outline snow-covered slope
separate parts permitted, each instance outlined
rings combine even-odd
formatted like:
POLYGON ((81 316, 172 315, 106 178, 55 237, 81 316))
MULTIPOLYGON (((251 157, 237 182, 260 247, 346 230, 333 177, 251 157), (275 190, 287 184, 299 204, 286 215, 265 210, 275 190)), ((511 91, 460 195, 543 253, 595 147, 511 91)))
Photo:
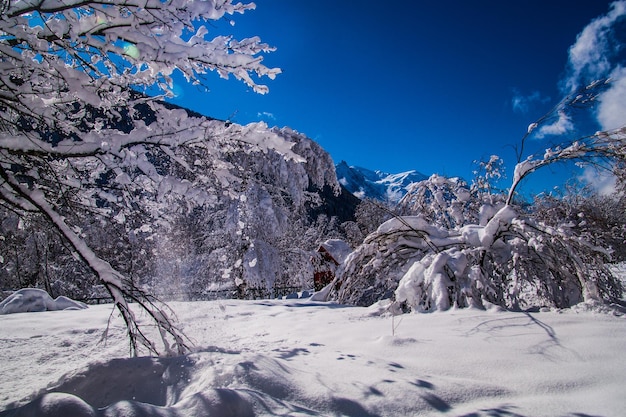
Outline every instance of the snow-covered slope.
POLYGON ((187 356, 163 358, 128 358, 123 321, 115 315, 110 317, 111 306, 93 306, 86 310, 12 314, 0 317, 0 417, 91 417, 308 416, 391 417, 395 416, 554 417, 592 416, 619 417, 626 411, 626 362, 623 357, 626 340, 626 318, 584 309, 530 313, 517 313, 471 309, 390 317, 381 303, 368 308, 352 307, 303 300, 229 301, 172 303, 184 330, 195 343, 195 351, 187 356), (110 318, 109 339, 105 343, 99 339, 110 318))
POLYGON ((421 181, 427 178, 427 176, 417 171, 413 170, 396 174, 390 174, 379 171, 374 171, 364 168, 353 166, 349 166, 345 161, 341 161, 335 168, 339 182, 349 191, 359 198, 370 198, 383 201, 398 202, 406 192, 406 187, 413 183, 421 181))

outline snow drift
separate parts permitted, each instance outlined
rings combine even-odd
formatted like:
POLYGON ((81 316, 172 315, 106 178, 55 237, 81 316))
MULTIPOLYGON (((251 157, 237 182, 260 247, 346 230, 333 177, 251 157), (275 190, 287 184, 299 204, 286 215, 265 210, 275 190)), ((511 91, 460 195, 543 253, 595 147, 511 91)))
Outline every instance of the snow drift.
POLYGON ((15 292, 0 303, 0 314, 7 314, 29 312, 56 311, 57 310, 71 310, 86 309, 87 305, 81 302, 73 300, 64 296, 60 296, 54 299, 44 290, 33 288, 24 288, 15 292))

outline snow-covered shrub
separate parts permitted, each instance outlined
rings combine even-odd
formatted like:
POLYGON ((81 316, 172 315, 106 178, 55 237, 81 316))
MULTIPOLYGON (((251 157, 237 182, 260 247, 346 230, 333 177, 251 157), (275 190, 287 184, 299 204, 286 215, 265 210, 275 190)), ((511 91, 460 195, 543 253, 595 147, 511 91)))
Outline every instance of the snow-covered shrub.
POLYGON ((438 228, 429 226, 423 218, 417 217, 396 217, 381 225, 377 231, 369 235, 362 244, 355 249, 346 259, 337 272, 336 282, 330 295, 345 303, 363 306, 368 306, 379 300, 392 297, 397 286, 404 273, 410 268, 412 261, 428 252, 428 242, 422 239, 423 233, 413 226, 418 224, 433 232, 438 228))
POLYGON ((393 297, 399 308, 417 311, 444 310, 453 307, 484 307, 485 303, 496 304, 506 308, 517 309, 546 306, 562 308, 571 306, 582 301, 594 300, 611 302, 621 297, 621 286, 605 266, 609 254, 600 248, 590 245, 566 224, 555 227, 534 221, 518 207, 504 204, 485 224, 469 224, 451 229, 432 224, 423 216, 400 217, 392 219, 380 226, 347 260, 339 275, 342 286, 337 295, 339 301, 360 305, 369 305, 382 298, 393 297))
POLYGON ((420 258, 437 249, 426 237, 444 239, 448 237, 448 230, 474 224, 484 225, 504 203, 505 196, 501 194, 493 194, 484 191, 486 182, 481 182, 481 186, 470 185, 458 178, 448 178, 437 175, 433 175, 428 179, 412 184, 396 209, 402 216, 394 216, 393 211, 389 210, 384 211, 387 219, 392 218, 366 238, 363 244, 357 248, 339 274, 343 285, 337 296, 345 302, 361 305, 369 305, 382 298, 392 297, 399 282, 409 269, 416 258, 420 258))
MULTIPOLYGON (((400 203, 405 216, 398 216, 384 223, 357 248, 338 272, 337 280, 341 287, 333 296, 342 302, 360 305, 369 305, 383 298, 393 298, 395 311, 423 311, 444 310, 454 307, 484 307, 488 303, 511 309, 525 309, 545 306, 563 308, 585 301, 612 303, 619 300, 623 293, 622 285, 607 266, 612 256, 606 240, 582 227, 584 220, 575 221, 568 215, 542 215, 515 203, 516 189, 525 178, 540 168, 557 162, 572 161, 597 165, 603 163, 614 169, 623 169, 626 158, 626 127, 612 131, 602 132, 528 158, 516 164, 509 192, 500 192, 489 186, 489 180, 498 177, 500 168, 493 156, 485 167, 488 175, 470 187, 460 180, 444 178, 436 175, 415 185, 400 203)), ((579 99, 575 95, 570 104, 579 99)))
POLYGON ((561 197, 555 197, 551 195, 543 195, 536 197, 532 205, 532 216, 539 221, 554 226, 561 222, 569 223, 575 232, 595 246, 602 246, 608 248, 611 252, 611 262, 621 262, 626 260, 626 195, 620 192, 609 195, 603 195, 594 190, 584 190, 576 189, 561 197))

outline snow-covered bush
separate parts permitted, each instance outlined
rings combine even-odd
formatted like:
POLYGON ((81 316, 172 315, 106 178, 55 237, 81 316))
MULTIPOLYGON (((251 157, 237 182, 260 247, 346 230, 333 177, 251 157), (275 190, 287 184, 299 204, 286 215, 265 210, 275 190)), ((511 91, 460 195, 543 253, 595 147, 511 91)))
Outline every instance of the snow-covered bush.
MULTIPOLYGON (((623 291, 621 283, 606 265, 611 259, 611 251, 605 240, 598 240, 579 227, 583 221, 575 222, 568 216, 542 216, 515 202, 515 193, 521 181, 540 168, 557 162, 574 161, 582 163, 605 164, 613 169, 623 169, 626 158, 626 127, 612 131, 602 132, 562 146, 548 149, 541 155, 529 157, 516 165, 511 185, 507 192, 501 193, 488 186, 489 181, 478 181, 470 187, 460 180, 434 176, 414 186, 401 202, 404 216, 398 216, 384 223, 351 254, 338 273, 337 280, 341 287, 333 296, 342 302, 360 305, 369 305, 383 298, 393 298, 395 311, 423 311, 444 310, 454 307, 484 307, 488 303, 511 309, 525 309, 545 306, 563 308, 585 301, 610 303, 620 300, 623 291)), ((497 174, 499 167, 491 163, 489 172, 497 174)), ((574 102, 578 96, 573 96, 567 104, 574 102)))
POLYGON ((469 224, 448 228, 433 223, 424 216, 407 216, 394 218, 381 225, 348 259, 340 274, 342 286, 337 295, 340 301, 361 305, 369 305, 382 298, 393 297, 400 308, 421 311, 443 310, 453 307, 484 307, 486 302, 513 309, 547 306, 563 308, 583 301, 594 300, 610 302, 621 298, 621 286, 604 264, 609 259, 609 252, 591 244, 577 233, 570 223, 562 222, 556 226, 536 221, 522 208, 509 204, 503 204, 498 210, 490 215, 485 223, 469 224))
POLYGON ((622 262, 626 260, 626 194, 619 192, 608 195, 601 194, 594 190, 575 189, 560 197, 549 195, 541 195, 536 197, 532 205, 532 217, 541 222, 554 226, 561 222, 569 223, 574 231, 594 246, 603 246, 610 250, 612 262, 622 262))

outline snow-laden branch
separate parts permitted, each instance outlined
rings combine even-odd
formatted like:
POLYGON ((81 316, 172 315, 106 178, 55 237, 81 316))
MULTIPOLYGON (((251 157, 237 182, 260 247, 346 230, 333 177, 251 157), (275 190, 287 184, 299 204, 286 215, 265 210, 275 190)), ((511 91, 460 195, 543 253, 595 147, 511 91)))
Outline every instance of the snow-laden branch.
POLYGON ((599 132, 587 138, 583 138, 566 146, 546 149, 543 155, 537 156, 529 156, 526 160, 516 164, 511 186, 506 200, 507 204, 511 204, 518 186, 524 178, 541 168, 558 162, 571 161, 571 160, 583 163, 597 164, 603 161, 626 162, 626 126, 609 132, 599 132))
POLYGON ((127 324, 133 352, 142 345, 154 353, 157 349, 141 330, 127 300, 135 300, 179 352, 186 348, 184 340, 166 313, 94 251, 85 241, 73 213, 98 213, 98 218, 121 222, 136 211, 164 222, 159 215, 164 202, 185 199, 190 207, 212 204, 217 200, 215 182, 236 185, 239 178, 229 171, 231 165, 215 156, 230 149, 252 153, 272 151, 288 160, 300 162, 304 159, 292 150, 293 143, 263 124, 240 126, 195 116, 132 91, 143 88, 158 92, 160 98, 173 92, 172 76, 177 69, 192 83, 207 85, 205 75, 214 70, 222 78, 233 76, 261 94, 268 91, 259 81, 263 78, 273 79, 281 70, 263 65, 263 54, 275 50, 257 37, 243 39, 209 34, 210 22, 252 9, 256 5, 224 0, 11 0, 1 2, 0 28, 0 201, 18 213, 38 212, 52 224, 108 289, 127 324), (215 175, 205 175, 209 168, 215 175))
POLYGON ((76 252, 87 264, 98 277, 113 299, 114 303, 120 312, 127 326, 131 352, 135 356, 140 346, 146 347, 150 353, 159 354, 158 348, 143 332, 139 326, 134 312, 130 307, 127 297, 131 297, 144 312, 153 319, 158 328, 162 331, 163 340, 168 354, 176 353, 181 355, 189 349, 184 337, 162 308, 157 307, 146 294, 134 287, 130 288, 124 276, 116 270, 107 262, 95 254, 82 238, 78 236, 49 202, 44 193, 38 188, 30 189, 12 181, 8 176, 2 175, 9 186, 26 201, 47 217, 67 240, 76 252), (168 336, 174 340, 171 346, 167 341, 168 336))
POLYGON ((170 95, 173 88, 171 76, 175 70, 181 71, 189 82, 204 84, 203 75, 215 70, 223 79, 233 75, 259 93, 266 93, 269 89, 256 81, 264 76, 272 80, 281 70, 277 68, 268 68, 262 64, 262 54, 275 50, 256 37, 240 40, 227 36, 210 37, 206 22, 254 8, 254 4, 234 4, 229 0, 220 1, 156 0, 133 2, 112 0, 108 1, 22 1, 10 2, 8 10, 0 19, 0 103, 7 105, 0 116, 7 124, 14 123, 24 116, 49 126, 69 132, 74 131, 80 118, 71 107, 85 104, 98 108, 111 108, 129 101, 127 87, 157 87, 163 94, 170 95))

